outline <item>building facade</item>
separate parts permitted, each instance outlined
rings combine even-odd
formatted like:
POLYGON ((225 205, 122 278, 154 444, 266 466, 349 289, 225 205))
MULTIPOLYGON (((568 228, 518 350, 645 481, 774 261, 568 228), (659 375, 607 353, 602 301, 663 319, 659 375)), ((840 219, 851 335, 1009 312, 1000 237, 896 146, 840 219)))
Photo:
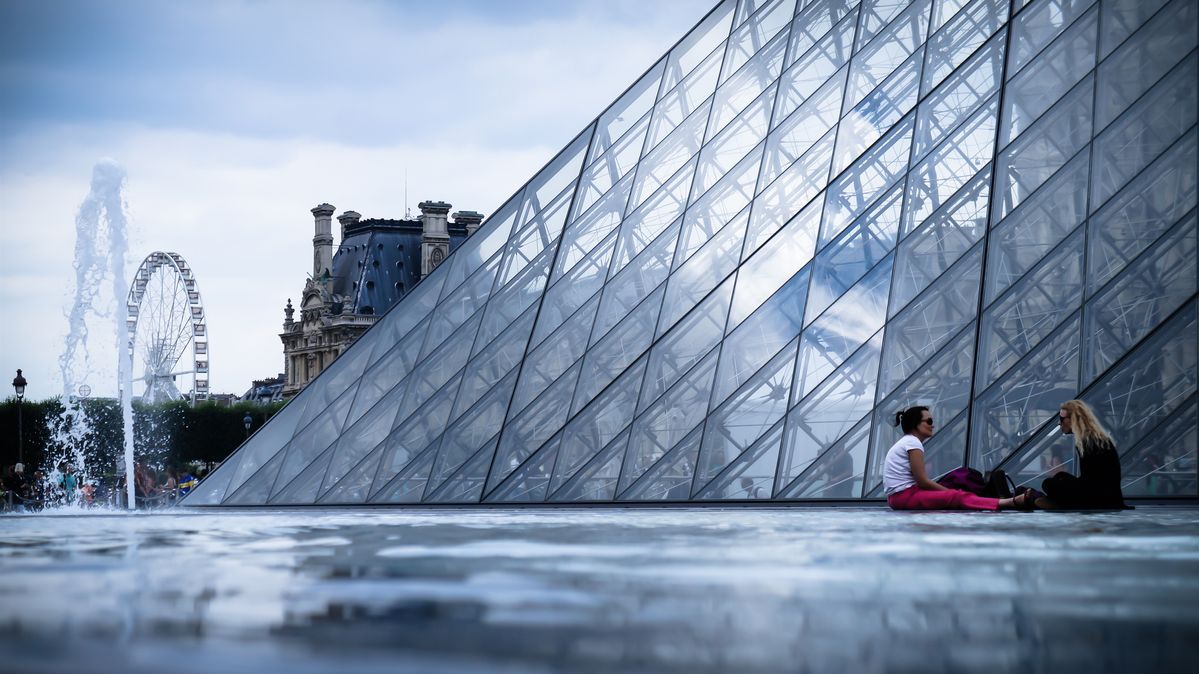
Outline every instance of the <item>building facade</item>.
POLYGON ((931 407, 938 431, 925 445, 930 474, 962 466, 1004 470, 1026 485, 1073 464, 1074 452, 1055 422, 1060 403, 1080 397, 1097 411, 1119 446, 1125 495, 1198 496, 1199 218, 1199 2, 1185 0, 723 0, 352 347, 189 497, 186 504, 727 503, 879 498, 884 453, 900 434, 892 422, 896 410, 917 404, 931 407))
POLYGON ((472 211, 456 212, 452 222, 447 220, 451 205, 440 200, 419 203, 421 214, 418 219, 362 219, 358 212, 348 211, 337 217, 341 228, 340 244, 334 254, 331 221, 336 208, 329 204, 321 204, 312 209, 315 221, 313 272, 306 282, 301 295, 299 321, 290 298, 284 310, 285 318, 280 336, 284 347, 285 381, 281 395, 291 398, 323 371, 351 344, 406 294, 407 290, 429 273, 481 223, 483 216, 472 211))

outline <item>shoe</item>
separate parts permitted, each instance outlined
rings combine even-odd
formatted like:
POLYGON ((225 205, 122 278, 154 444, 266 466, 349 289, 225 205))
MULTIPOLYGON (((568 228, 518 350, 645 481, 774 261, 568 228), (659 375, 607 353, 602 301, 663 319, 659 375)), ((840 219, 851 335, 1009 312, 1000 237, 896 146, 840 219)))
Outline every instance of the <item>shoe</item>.
POLYGON ((1030 512, 1035 510, 1036 494, 1034 489, 1026 489, 1017 496, 1013 498, 1013 504, 1015 509, 1026 512, 1030 512))

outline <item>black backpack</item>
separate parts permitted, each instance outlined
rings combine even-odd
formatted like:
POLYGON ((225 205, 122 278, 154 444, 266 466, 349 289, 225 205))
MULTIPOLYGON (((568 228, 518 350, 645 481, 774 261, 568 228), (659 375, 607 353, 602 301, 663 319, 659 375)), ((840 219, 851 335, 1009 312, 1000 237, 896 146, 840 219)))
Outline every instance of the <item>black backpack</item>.
POLYGON ((1002 469, 996 469, 988 472, 984 480, 985 485, 980 495, 985 497, 1006 499, 1007 498, 1013 498, 1014 484, 1002 469))

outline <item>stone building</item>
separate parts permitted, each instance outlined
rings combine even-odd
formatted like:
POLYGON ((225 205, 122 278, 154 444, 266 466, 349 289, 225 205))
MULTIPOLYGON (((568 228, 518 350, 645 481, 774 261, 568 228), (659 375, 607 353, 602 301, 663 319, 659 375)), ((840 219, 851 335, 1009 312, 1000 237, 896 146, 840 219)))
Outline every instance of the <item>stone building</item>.
POLYGON ((340 243, 334 253, 332 230, 333 206, 325 202, 312 209, 315 220, 315 234, 313 240, 313 270, 302 291, 298 319, 291 298, 287 302, 281 338, 284 348, 285 380, 282 395, 289 398, 301 390, 426 275, 479 226, 484 216, 472 211, 455 212, 449 221, 450 204, 438 200, 419 203, 421 214, 417 219, 364 219, 355 211, 345 211, 337 219, 341 227, 340 243))

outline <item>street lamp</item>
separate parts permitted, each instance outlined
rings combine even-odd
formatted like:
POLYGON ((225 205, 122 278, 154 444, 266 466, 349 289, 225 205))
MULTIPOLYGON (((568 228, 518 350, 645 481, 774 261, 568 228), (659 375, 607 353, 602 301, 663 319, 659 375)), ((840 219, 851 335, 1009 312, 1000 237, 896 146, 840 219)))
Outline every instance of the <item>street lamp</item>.
POLYGON ((250 432, 251 426, 253 421, 252 417, 248 411, 243 419, 243 422, 246 433, 246 438, 248 439, 250 432))
POLYGON ((23 441, 22 418, 22 403, 27 383, 26 379, 22 375, 22 370, 17 368, 17 375, 12 382, 16 395, 18 403, 18 462, 23 464, 23 441))

